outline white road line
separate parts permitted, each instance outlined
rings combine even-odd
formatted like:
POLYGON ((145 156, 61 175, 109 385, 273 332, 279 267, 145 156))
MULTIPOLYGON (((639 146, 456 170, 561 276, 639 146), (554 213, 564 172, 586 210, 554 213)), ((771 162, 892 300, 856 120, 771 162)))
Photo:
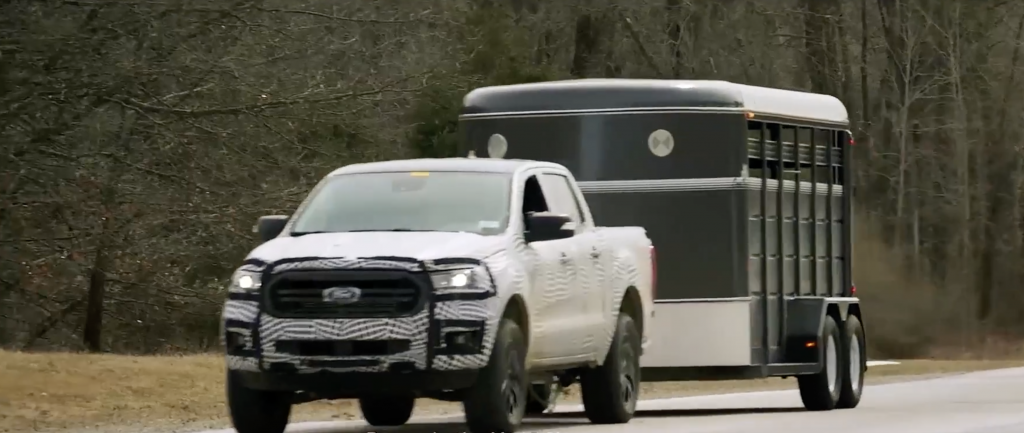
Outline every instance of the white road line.
POLYGON ((900 362, 896 361, 867 361, 867 366, 870 367, 878 366, 891 365, 897 365, 901 364, 900 362))

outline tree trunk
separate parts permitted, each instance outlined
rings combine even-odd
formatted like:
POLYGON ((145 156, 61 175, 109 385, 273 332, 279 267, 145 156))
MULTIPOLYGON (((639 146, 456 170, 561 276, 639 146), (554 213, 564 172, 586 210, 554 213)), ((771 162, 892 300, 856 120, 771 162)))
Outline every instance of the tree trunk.
MULTIPOLYGON (((115 227, 113 223, 117 214, 118 187, 124 170, 124 164, 115 162, 104 182, 101 193, 101 230, 98 236, 96 255, 89 276, 86 311, 83 335, 83 342, 89 352, 102 352, 102 330, 107 274, 110 264, 109 250, 113 244, 115 227)), ((123 108, 121 112, 122 118, 119 136, 115 154, 126 158, 129 152, 130 138, 137 112, 123 108)))

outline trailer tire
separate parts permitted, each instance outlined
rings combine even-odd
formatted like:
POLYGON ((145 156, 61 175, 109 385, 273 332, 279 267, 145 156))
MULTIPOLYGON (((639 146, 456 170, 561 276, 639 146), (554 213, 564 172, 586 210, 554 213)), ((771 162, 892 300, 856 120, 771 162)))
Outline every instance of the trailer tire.
POLYGON ((536 415, 541 414, 547 409, 553 393, 554 383, 546 383, 542 384, 530 384, 529 397, 526 407, 526 414, 531 415, 536 415))
POLYGON ((862 395, 864 380, 864 374, 866 370, 866 344, 863 326, 856 316, 850 314, 844 324, 842 333, 843 359, 842 365, 843 381, 839 398, 836 407, 840 409, 851 409, 857 407, 862 395))
POLYGON ((369 425, 377 427, 394 426, 400 426, 406 424, 411 417, 415 404, 415 397, 409 396, 367 397, 359 398, 359 406, 364 419, 369 425))
POLYGON ((814 374, 797 376, 801 399, 806 409, 812 411, 825 411, 834 409, 838 401, 842 387, 843 377, 841 370, 842 363, 840 360, 842 351, 840 347, 842 336, 835 321, 830 315, 825 315, 819 349, 822 370, 814 374))
POLYGON ((524 418, 528 396, 528 378, 525 366, 526 346, 523 334, 518 324, 509 318, 503 318, 500 323, 488 364, 479 371, 476 381, 466 392, 463 402, 466 421, 469 431, 473 433, 515 432, 524 418))
POLYGON ((601 366, 586 370, 581 374, 580 383, 583 403, 586 416, 593 424, 619 424, 629 422, 635 413, 640 387, 640 353, 641 345, 640 336, 634 321, 629 315, 619 314, 616 330, 606 358, 601 366))
POLYGON ((226 390, 229 413, 233 426, 238 433, 283 433, 287 426, 292 405, 290 393, 274 391, 257 390, 246 387, 241 381, 236 371, 228 370, 226 380, 226 390))

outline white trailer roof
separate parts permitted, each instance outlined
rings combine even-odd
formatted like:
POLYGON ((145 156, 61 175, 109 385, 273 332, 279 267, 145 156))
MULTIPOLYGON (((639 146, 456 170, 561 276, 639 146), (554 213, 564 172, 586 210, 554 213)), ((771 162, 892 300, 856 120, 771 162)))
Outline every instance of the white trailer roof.
POLYGON ((848 112, 841 100, 829 95, 740 84, 725 81, 707 80, 598 79, 582 79, 477 88, 464 97, 463 118, 534 113, 539 114, 557 112, 604 112, 654 110, 662 111, 671 110, 745 111, 751 113, 800 120, 813 121, 845 126, 849 124, 848 112))

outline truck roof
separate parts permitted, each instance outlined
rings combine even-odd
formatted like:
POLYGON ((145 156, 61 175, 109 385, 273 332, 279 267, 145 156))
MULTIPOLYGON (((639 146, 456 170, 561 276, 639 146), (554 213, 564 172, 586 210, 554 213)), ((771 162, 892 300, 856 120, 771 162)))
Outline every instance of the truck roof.
POLYGON ((712 80, 604 79, 579 79, 525 84, 483 87, 473 90, 464 97, 462 118, 504 115, 540 114, 555 112, 603 112, 676 109, 743 112, 848 125, 849 121, 847 109, 841 101, 830 95, 755 86, 712 80))
POLYGON ((511 174, 526 167, 541 167, 565 169, 563 166, 553 163, 529 160, 484 158, 423 158, 417 159, 396 160, 353 164, 336 169, 329 176, 344 174, 363 173, 418 171, 430 172, 435 171, 502 173, 511 174))

